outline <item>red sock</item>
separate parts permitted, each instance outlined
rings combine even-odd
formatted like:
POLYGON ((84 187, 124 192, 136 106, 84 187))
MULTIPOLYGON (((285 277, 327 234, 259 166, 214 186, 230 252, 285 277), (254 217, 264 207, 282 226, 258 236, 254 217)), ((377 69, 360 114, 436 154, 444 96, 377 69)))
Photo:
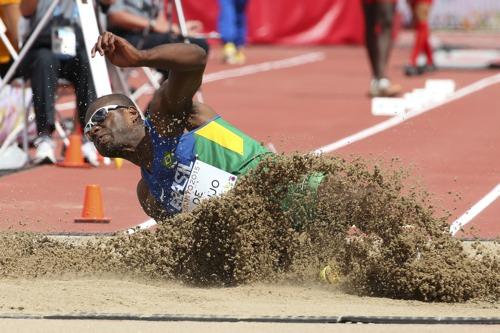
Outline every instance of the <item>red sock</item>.
POLYGON ((428 36, 425 41, 424 46, 424 51, 426 55, 427 59, 427 65, 432 65, 434 64, 433 57, 433 52, 429 39, 430 33, 428 32, 427 34, 428 36))
POLYGON ((416 31, 414 46, 410 59, 410 65, 415 66, 416 66, 417 62, 417 59, 420 53, 424 48, 426 42, 428 42, 429 31, 427 22, 418 22, 415 27, 416 31))

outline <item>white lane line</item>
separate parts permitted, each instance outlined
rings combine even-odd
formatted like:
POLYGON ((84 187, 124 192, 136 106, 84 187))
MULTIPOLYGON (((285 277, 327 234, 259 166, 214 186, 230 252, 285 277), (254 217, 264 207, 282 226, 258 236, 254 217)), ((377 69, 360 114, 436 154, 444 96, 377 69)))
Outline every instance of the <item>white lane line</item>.
POLYGON ((207 83, 220 80, 244 76, 274 70, 288 68, 316 62, 324 60, 327 56, 322 52, 309 52, 301 55, 274 61, 270 61, 251 65, 244 66, 233 69, 224 70, 212 73, 205 74, 203 78, 203 83, 207 83))
POLYGON ((128 229, 125 233, 130 234, 132 234, 138 231, 139 230, 147 229, 152 227, 158 223, 153 219, 150 219, 140 224, 133 228, 128 229))
POLYGON ((272 142, 270 142, 266 144, 266 146, 271 152, 276 153, 277 153, 277 149, 276 148, 272 142))
POLYGON ((497 199, 500 197, 500 184, 497 184, 496 187, 487 194, 480 200, 475 204, 461 216, 451 224, 450 229, 450 234, 454 235, 464 226, 472 220, 497 199))
POLYGON ((380 123, 337 141, 314 150, 313 153, 319 154, 324 153, 328 153, 369 137, 400 124, 412 118, 432 110, 436 108, 467 96, 493 85, 500 83, 500 74, 496 74, 482 79, 475 82, 458 90, 452 95, 443 101, 437 102, 423 108, 411 110, 405 114, 396 116, 380 123))

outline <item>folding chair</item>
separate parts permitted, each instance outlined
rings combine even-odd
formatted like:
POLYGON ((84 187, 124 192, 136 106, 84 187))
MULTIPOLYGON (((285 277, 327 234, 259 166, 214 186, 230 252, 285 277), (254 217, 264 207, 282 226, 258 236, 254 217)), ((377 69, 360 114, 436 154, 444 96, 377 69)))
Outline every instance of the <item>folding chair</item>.
MULTIPOLYGON (((58 1, 53 1, 44 15, 26 42, 20 53, 18 54, 6 37, 5 32, 5 26, 2 21, 1 33, 2 39, 11 55, 14 61, 7 72, 4 78, 0 82, 0 92, 3 90, 14 76, 17 69, 20 63, 27 53, 29 49, 36 39, 56 8, 58 1)), ((25 109, 24 116, 24 124, 17 127, 5 141, 0 150, 0 154, 4 152, 6 148, 10 146, 17 138, 18 131, 23 131, 23 149, 26 155, 28 154, 28 118, 25 109), (13 135, 16 131, 17 135, 13 135)))

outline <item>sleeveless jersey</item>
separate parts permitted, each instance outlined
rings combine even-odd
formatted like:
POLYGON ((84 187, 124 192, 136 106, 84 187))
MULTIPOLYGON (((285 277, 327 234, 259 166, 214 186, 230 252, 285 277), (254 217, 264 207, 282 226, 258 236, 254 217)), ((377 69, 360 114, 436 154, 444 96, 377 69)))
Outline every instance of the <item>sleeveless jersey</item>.
POLYGON ((174 214, 193 210, 201 200, 222 194, 234 186, 238 176, 243 175, 258 164, 260 156, 269 152, 266 148, 225 121, 218 116, 211 121, 200 127, 176 137, 164 137, 160 136, 149 119, 144 121, 151 138, 154 152, 151 170, 141 168, 142 177, 147 184, 150 192, 169 214, 174 214))

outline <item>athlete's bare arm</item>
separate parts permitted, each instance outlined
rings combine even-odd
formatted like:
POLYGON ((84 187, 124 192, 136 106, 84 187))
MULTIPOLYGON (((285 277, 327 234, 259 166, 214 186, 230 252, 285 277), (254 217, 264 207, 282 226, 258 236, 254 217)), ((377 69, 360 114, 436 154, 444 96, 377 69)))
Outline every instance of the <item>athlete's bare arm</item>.
MULTIPOLYGON (((205 105, 196 103, 192 104, 192 99, 201 84, 203 72, 206 64, 206 52, 198 46, 189 44, 169 44, 142 51, 137 49, 124 39, 106 31, 99 38, 92 50, 92 57, 98 52, 108 58, 112 64, 121 67, 140 67, 144 66, 169 70, 169 79, 163 83, 154 96, 149 109, 150 117, 157 131, 164 136, 178 136, 186 129, 194 129, 211 120, 216 114, 211 108, 205 105)), ((147 214, 157 220, 163 220, 168 216, 162 206, 151 194, 145 182, 141 179, 137 186, 137 195, 142 207, 147 214)))
POLYGON ((179 136, 185 129, 192 109, 191 107, 192 99, 201 84, 207 58, 206 52, 199 46, 192 44, 178 43, 161 45, 147 50, 138 50, 124 39, 106 31, 98 39, 92 51, 92 57, 98 52, 102 55, 106 55, 110 62, 119 67, 149 67, 169 70, 169 77, 156 92, 150 105, 150 117, 156 128, 163 136, 179 136))

